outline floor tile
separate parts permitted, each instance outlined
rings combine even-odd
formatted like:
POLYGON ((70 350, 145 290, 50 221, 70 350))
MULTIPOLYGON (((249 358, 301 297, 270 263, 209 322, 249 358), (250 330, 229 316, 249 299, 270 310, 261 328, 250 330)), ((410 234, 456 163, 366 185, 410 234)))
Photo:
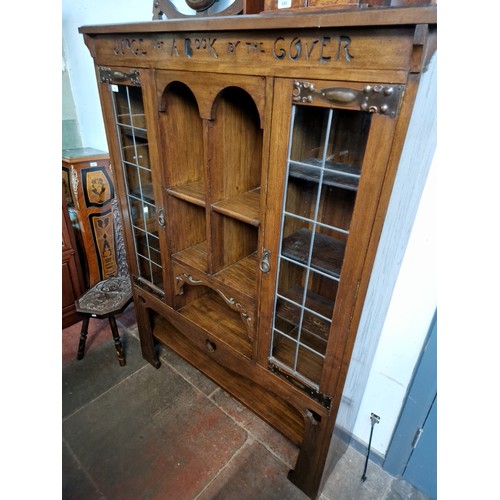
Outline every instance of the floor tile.
POLYGON ((269 425, 226 392, 221 389, 219 389, 211 395, 211 400, 233 418, 236 422, 250 433, 255 438, 262 443, 291 470, 295 465, 299 451, 298 447, 269 425))
MULTIPOLYGON (((82 360, 71 359, 64 367, 62 374, 62 415, 64 419, 78 409, 84 406, 100 395, 128 377, 147 363, 142 357, 138 340, 127 333, 122 333, 121 337, 126 363, 123 367, 119 365, 116 355, 113 342, 109 332, 109 341, 96 344, 92 344, 82 360)), ((105 329, 100 333, 107 333, 105 329)))
POLYGON ((156 369, 147 365, 63 422, 63 436, 74 454, 107 499, 160 499, 191 500, 213 479, 244 443, 247 436, 246 432, 186 381, 167 366, 156 369))
POLYGON ((118 324, 126 328, 136 325, 136 316, 134 303, 132 301, 122 313, 116 315, 116 320, 118 324))
MULTIPOLYGON (((108 344, 114 353, 114 344, 111 330, 108 319, 90 319, 88 329, 88 334, 85 347, 85 357, 96 348, 103 344, 108 344)), ((82 322, 78 322, 62 331, 62 344, 63 348, 62 353, 63 368, 64 367, 76 360, 78 349, 80 334, 82 326, 82 322)), ((120 336, 124 333, 119 329, 120 336)))
POLYGON ((218 389, 218 385, 213 382, 197 369, 180 357, 167 347, 161 346, 159 351, 160 361, 167 364, 179 373, 199 390, 208 396, 213 392, 218 389))
POLYGON ((388 491, 386 496, 384 500, 431 500, 431 498, 426 495, 422 492, 417 489, 407 482, 403 480, 393 480, 388 491))
POLYGON ((369 463, 366 474, 367 478, 364 482, 360 481, 363 475, 365 459, 359 452, 349 447, 337 464, 327 481, 321 494, 328 500, 380 500, 384 498, 392 478, 387 474, 378 466, 370 462, 369 463))
POLYGON ((288 468, 268 451, 262 444, 250 437, 245 446, 196 500, 308 500, 307 496, 287 479, 288 468))

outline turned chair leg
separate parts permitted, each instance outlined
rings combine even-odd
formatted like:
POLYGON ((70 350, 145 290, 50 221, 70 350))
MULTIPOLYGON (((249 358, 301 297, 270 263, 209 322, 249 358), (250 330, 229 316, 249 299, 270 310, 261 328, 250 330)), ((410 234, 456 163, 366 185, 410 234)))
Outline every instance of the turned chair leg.
POLYGON ((88 317, 84 317, 82 323, 82 327, 80 336, 78 349, 77 356, 77 360, 81 360, 84 356, 85 351, 85 347, 88 331, 89 319, 88 317))
POLYGON ((120 366, 126 366, 126 361, 124 356, 116 321, 114 316, 109 316, 109 322, 111 327, 116 353, 120 366))

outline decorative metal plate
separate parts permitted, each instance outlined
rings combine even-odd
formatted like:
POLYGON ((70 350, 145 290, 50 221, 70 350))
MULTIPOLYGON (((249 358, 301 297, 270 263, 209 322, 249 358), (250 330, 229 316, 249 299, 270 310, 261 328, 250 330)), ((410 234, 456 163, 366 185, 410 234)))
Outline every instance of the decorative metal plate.
POLYGON ((365 111, 389 116, 396 117, 398 113, 401 100, 404 90, 404 86, 383 84, 368 85, 361 90, 359 89, 339 87, 317 88, 315 84, 307 81, 295 81, 292 99, 295 103, 314 104, 318 101, 325 103, 347 107, 355 107, 365 111))
POLYGON ((99 67, 99 73, 100 79, 102 83, 110 83, 123 84, 128 83, 136 86, 140 86, 141 84, 140 74, 139 70, 132 70, 128 73, 123 73, 123 72, 104 67, 99 67))

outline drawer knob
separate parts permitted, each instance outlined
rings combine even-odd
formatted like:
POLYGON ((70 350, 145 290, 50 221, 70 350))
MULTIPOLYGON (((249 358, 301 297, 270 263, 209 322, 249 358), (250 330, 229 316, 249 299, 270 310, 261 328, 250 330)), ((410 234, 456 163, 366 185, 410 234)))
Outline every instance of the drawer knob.
POLYGON ((206 346, 209 352, 214 353, 216 349, 216 344, 211 341, 207 339, 206 342, 206 346))

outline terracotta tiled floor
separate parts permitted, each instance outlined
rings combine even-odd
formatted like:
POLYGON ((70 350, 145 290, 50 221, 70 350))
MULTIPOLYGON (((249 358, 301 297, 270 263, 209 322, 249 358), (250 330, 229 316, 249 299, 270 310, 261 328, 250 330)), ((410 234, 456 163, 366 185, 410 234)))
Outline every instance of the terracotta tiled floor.
MULTIPOLYGON (((295 446, 200 373, 166 348, 160 350, 161 367, 157 370, 142 359, 135 318, 133 303, 117 320, 127 362, 126 367, 120 367, 115 356, 109 324, 106 320, 91 320, 85 356, 81 361, 75 360, 81 322, 62 331, 62 376, 63 500, 75 499, 126 500, 148 499, 165 500, 217 499, 226 500, 303 500, 308 498, 287 479, 288 470, 293 468, 298 452, 295 446)), ((370 462, 367 481, 360 483, 365 457, 350 447, 329 479, 321 496, 321 500, 404 499, 420 500, 427 498, 405 482, 394 479, 370 462)))

